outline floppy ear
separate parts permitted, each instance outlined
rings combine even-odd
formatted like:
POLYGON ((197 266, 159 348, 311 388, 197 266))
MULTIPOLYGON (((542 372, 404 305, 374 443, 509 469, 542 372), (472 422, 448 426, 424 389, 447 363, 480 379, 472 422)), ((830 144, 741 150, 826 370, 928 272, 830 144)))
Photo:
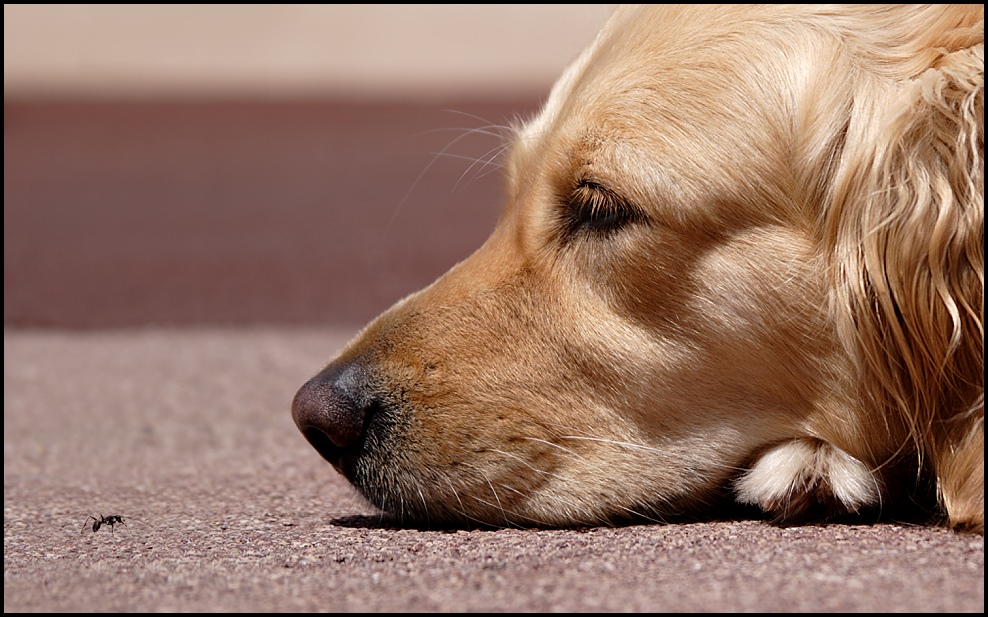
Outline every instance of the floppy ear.
POLYGON ((983 132, 984 50, 982 25, 979 42, 939 55, 919 74, 881 92, 860 95, 873 99, 861 105, 856 99, 854 112, 866 117, 851 120, 841 166, 825 224, 835 268, 834 305, 843 342, 859 361, 865 395, 878 405, 886 424, 873 427, 880 431, 908 435, 936 473, 939 493, 952 525, 983 531, 984 478, 983 433, 984 403, 984 237, 983 132))

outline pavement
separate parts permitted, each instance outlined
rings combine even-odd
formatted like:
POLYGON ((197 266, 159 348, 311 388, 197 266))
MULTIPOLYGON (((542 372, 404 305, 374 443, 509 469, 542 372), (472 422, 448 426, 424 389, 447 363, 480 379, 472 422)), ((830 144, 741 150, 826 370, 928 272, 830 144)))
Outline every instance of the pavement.
POLYGON ((486 142, 434 158, 458 133, 435 132, 436 127, 477 128, 476 115, 498 121, 533 101, 463 106, 459 115, 439 109, 335 104, 198 105, 5 104, 4 266, 4 612, 296 612, 435 611, 984 612, 984 538, 941 529, 890 523, 782 527, 750 519, 578 529, 429 529, 396 525, 368 504, 301 438, 289 415, 292 396, 367 320, 400 296, 426 283, 479 245, 496 220, 500 186, 489 165, 477 163, 493 146, 486 142), (124 523, 93 528, 94 518, 116 516, 124 523))

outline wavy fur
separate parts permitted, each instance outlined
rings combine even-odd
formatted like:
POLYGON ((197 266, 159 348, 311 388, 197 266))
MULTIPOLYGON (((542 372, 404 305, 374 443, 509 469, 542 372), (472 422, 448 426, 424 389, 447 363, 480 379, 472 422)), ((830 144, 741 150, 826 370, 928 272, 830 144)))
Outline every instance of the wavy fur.
MULTIPOLYGON (((937 479, 937 488, 953 526, 983 531, 984 305, 983 15, 965 8, 947 28, 941 25, 947 12, 926 10, 900 22, 903 41, 918 41, 917 46, 882 47, 883 40, 875 40, 872 51, 876 65, 900 74, 898 88, 878 92, 872 113, 848 133, 831 206, 824 213, 825 234, 838 278, 834 286, 834 305, 841 338, 865 373, 863 400, 873 401, 884 424, 905 428, 920 457, 930 457, 937 479)), ((877 94, 867 87, 854 94, 867 98, 877 94)), ((885 34, 894 26, 891 22, 878 32, 885 34)))

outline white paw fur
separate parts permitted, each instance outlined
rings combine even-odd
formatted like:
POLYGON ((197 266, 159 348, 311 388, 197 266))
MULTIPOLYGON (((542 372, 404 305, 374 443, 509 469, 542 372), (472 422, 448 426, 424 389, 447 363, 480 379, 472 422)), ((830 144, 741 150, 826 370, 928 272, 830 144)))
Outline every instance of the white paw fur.
POLYGON ((880 500, 880 486, 878 480, 868 467, 845 452, 824 442, 807 439, 797 439, 780 444, 765 452, 737 482, 736 489, 738 500, 743 503, 758 505, 765 511, 779 514, 786 517, 800 513, 815 504, 824 504, 853 513, 863 507, 877 504, 880 500))

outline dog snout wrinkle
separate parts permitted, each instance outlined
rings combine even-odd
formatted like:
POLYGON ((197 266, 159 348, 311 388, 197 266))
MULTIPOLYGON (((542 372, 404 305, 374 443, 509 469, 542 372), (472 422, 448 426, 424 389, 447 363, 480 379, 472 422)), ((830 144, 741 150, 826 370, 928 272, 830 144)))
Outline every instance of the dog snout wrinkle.
POLYGON ((342 454, 342 450, 358 443, 363 437, 369 416, 375 405, 364 378, 366 372, 360 364, 339 364, 330 365, 302 386, 295 396, 292 407, 294 421, 299 429, 313 447, 328 461, 335 464, 342 454))

